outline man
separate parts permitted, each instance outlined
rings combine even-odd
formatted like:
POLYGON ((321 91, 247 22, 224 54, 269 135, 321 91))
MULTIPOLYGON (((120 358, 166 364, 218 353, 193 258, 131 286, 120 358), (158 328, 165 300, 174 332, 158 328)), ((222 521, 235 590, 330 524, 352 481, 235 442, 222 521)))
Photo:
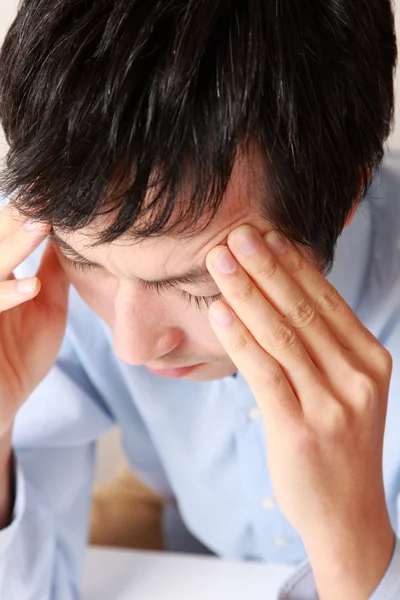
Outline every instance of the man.
MULTIPOLYGON (((393 71, 396 55, 390 2, 310 2, 177 2, 31 0, 23 2, 1 52, 0 113, 10 147, 3 188, 13 197, 0 222, 2 295, 1 350, 1 552, 0 590, 5 598, 76 598, 88 525, 94 440, 116 422, 122 428, 127 456, 139 478, 160 497, 175 499, 184 522, 194 537, 218 555, 298 563, 308 555, 314 576, 306 566, 282 592, 281 598, 313 598, 315 583, 320 599, 400 598, 399 549, 393 531, 399 479, 397 372, 393 379, 385 454, 386 502, 382 474, 382 444, 391 369, 390 356, 321 274, 331 264, 338 235, 349 225, 339 266, 348 268, 340 290, 382 343, 398 352, 399 209, 392 196, 398 182, 388 172, 374 180, 365 212, 354 213, 382 157, 393 109, 393 71), (37 276, 17 283, 9 279, 12 271, 50 234, 37 276), (264 422, 247 419, 258 403, 264 422), (17 465, 14 487, 11 445, 11 430, 17 465), (70 292, 67 330, 64 336, 69 282, 70 292), (262 498, 269 500, 270 511, 261 509, 262 498)), ((37 253, 25 264, 21 274, 41 260, 37 253)))

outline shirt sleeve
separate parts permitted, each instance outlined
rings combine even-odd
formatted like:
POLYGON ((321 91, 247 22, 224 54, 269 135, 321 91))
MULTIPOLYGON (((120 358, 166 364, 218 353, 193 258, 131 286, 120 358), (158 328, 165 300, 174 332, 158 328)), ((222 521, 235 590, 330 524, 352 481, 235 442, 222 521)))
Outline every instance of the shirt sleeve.
MULTIPOLYGON (((308 563, 301 566, 282 587, 278 595, 278 600, 318 600, 314 579, 310 564, 308 563)), ((400 540, 396 538, 396 542, 392 558, 387 570, 383 578, 369 600, 400 600, 400 540)))
POLYGON ((78 600, 89 525, 91 492, 93 476, 95 439, 113 425, 113 420, 102 400, 82 369, 69 344, 65 340, 57 363, 48 376, 22 407, 17 416, 14 429, 13 446, 16 459, 16 493, 12 523, 0 532, 0 598, 10 600, 78 600))

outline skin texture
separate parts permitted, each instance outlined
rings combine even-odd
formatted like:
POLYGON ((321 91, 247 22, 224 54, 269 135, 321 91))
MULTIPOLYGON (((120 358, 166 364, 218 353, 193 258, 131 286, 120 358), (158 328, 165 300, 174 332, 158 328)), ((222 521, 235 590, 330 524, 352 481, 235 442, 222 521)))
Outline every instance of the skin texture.
MULTIPOLYGON (((16 283, 8 280, 13 269, 31 252, 50 231, 42 226, 28 230, 19 216, 6 209, 0 216, 1 292, 4 300, 0 333, 2 397, 8 398, 3 405, 1 471, 7 475, 10 458, 9 432, 17 409, 52 366, 61 341, 66 319, 68 282, 73 283, 84 300, 111 328, 116 353, 126 362, 160 369, 204 363, 186 378, 193 380, 207 380, 226 376, 239 369, 249 384, 264 416, 269 466, 276 496, 282 509, 302 537, 312 564, 321 600, 366 600, 379 582, 389 562, 394 540, 385 504, 381 465, 383 436, 391 368, 390 356, 364 327, 318 270, 318 261, 306 260, 302 253, 278 239, 252 199, 245 161, 237 163, 222 211, 204 231, 186 239, 168 236, 136 242, 124 238, 105 246, 92 246, 99 222, 73 233, 56 231, 60 245, 49 244, 37 277, 43 285, 40 294, 38 280, 28 295, 16 291, 16 283), (180 286, 162 293, 144 288, 137 279, 159 279, 182 273, 195 265, 206 266, 212 277, 211 283, 180 286), (221 291, 225 301, 216 301, 209 310, 187 307, 181 291, 195 295, 212 296, 221 291), (65 257, 65 243, 97 267, 82 270, 65 257), (251 234, 254 239, 244 252, 239 242, 251 234)), ((4 525, 9 517, 10 497, 0 499, 0 517, 4 525)), ((11 489, 4 474, 1 489, 11 489)))

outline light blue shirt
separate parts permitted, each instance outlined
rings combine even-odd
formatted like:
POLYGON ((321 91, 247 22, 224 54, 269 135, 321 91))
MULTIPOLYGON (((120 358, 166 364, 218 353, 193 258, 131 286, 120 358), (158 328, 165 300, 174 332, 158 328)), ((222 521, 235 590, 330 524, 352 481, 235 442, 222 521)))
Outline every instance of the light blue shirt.
MULTIPOLYGON (((157 377, 142 367, 132 367, 120 361, 114 354, 109 330, 72 289, 67 332, 56 365, 18 413, 14 431, 14 446, 18 464, 14 517, 11 525, 0 533, 0 598, 6 600, 77 600, 88 530, 96 439, 115 425, 121 428, 125 451, 133 470, 153 490, 164 497, 169 508, 165 526, 166 544, 173 548, 178 532, 175 505, 188 532, 214 553, 226 557, 258 559, 271 562, 300 563, 306 559, 301 539, 282 514, 275 501, 267 466, 263 424, 253 396, 241 374, 216 381, 199 383, 157 377)), ((395 530, 397 526, 397 499, 400 492, 400 177, 386 168, 376 179, 362 207, 339 241, 336 260, 330 279, 370 329, 392 353, 395 365, 390 398, 384 454, 384 469, 388 506, 395 530)), ((312 600, 316 594, 310 569, 306 564, 283 589, 279 598, 290 600, 312 600)), ((400 600, 400 547, 398 543, 390 567, 371 600, 400 600)), ((39 260, 36 252, 17 273, 31 274, 39 260)))

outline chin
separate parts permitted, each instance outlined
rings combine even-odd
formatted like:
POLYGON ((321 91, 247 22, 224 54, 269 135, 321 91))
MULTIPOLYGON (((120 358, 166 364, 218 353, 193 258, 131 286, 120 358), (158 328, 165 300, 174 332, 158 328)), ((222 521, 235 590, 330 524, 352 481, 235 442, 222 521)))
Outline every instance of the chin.
POLYGON ((196 369, 191 373, 184 377, 185 380, 190 381, 196 382, 209 381, 220 379, 230 376, 237 372, 237 368, 231 362, 227 363, 221 363, 206 363, 202 365, 196 369))

